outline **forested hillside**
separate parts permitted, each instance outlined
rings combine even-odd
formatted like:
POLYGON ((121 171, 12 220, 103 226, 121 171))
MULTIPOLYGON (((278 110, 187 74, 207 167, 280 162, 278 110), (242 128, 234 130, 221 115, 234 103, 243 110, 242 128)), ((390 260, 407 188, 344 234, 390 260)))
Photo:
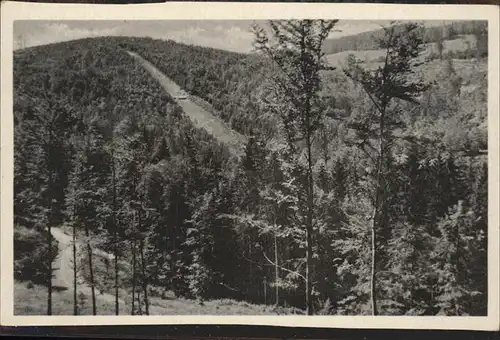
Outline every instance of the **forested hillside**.
MULTIPOLYGON (((15 96, 14 101, 15 123, 15 225, 42 234, 36 241, 45 244, 46 226, 75 225, 83 234, 92 235, 90 243, 92 247, 100 247, 128 262, 139 255, 150 265, 141 269, 154 271, 157 279, 149 278, 148 284, 155 284, 159 279, 172 281, 184 267, 179 266, 183 252, 190 252, 180 246, 186 241, 185 229, 193 210, 195 192, 208 192, 219 189, 221 172, 228 160, 228 152, 203 131, 195 130, 173 101, 147 72, 136 65, 133 59, 107 39, 91 39, 34 48, 19 52, 15 57, 15 96), (151 253, 151 249, 162 249, 160 258, 158 253, 151 253), (169 272, 168 277, 161 276, 167 268, 169 272), (135 243, 131 245, 127 240, 133 238, 135 243)), ((30 273, 23 275, 23 266, 31 266, 31 253, 29 248, 16 245, 16 277, 25 280, 30 273)), ((118 277, 120 286, 129 280, 138 286, 144 278, 118 277)), ((38 271, 43 272, 51 263, 43 263, 48 257, 41 256, 38 271)))
MULTIPOLYGON (((20 50, 14 57, 16 279, 27 280, 37 268, 42 278, 35 283, 47 282, 54 254, 33 265, 27 243, 43 252, 51 246, 50 227, 66 226, 86 246, 81 271, 90 285, 126 300, 133 314, 150 314, 151 300, 171 294, 197 303, 217 299, 232 299, 260 305, 275 305, 274 313, 418 315, 486 315, 487 299, 487 55, 479 44, 470 47, 473 58, 455 60, 452 55, 418 58, 426 47, 418 26, 385 31, 370 49, 387 50, 388 56, 372 65, 349 57, 346 68, 331 70, 322 51, 330 49, 329 41, 308 31, 309 51, 294 49, 290 55, 277 53, 256 30, 260 54, 246 55, 146 38, 94 38, 20 50), (137 52, 218 115, 235 130, 249 137, 242 160, 232 158, 226 148, 203 131, 195 130, 176 103, 145 70, 125 52, 137 52), (105 271, 91 255, 96 247, 114 255, 115 262, 105 271)), ((123 313, 124 306, 116 306, 115 313, 123 313)), ((300 22, 305 28, 318 23, 300 22)))
MULTIPOLYGON (((437 45, 437 55, 446 41, 454 41, 466 36, 473 36, 475 43, 463 51, 451 51, 450 55, 456 58, 467 59, 478 56, 486 56, 488 51, 487 34, 487 21, 458 21, 456 22, 445 22, 441 25, 437 25, 428 27, 422 26, 419 30, 419 34, 424 44, 433 44, 437 45)), ((378 50, 377 38, 378 39, 384 36, 384 31, 381 27, 381 30, 365 32, 359 34, 347 36, 326 41, 323 49, 326 54, 333 54, 348 51, 378 50)))

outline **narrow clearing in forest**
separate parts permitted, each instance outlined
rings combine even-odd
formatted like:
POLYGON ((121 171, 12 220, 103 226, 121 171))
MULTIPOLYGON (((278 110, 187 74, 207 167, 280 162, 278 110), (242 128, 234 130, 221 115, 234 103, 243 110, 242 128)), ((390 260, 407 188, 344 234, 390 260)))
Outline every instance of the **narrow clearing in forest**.
MULTIPOLYGON (((204 129, 217 140, 228 147, 231 153, 237 156, 241 156, 243 152, 243 148, 247 141, 246 137, 228 127, 226 123, 192 101, 192 95, 185 99, 178 99, 177 103, 197 128, 204 129)), ((157 80, 166 91, 173 97, 183 92, 179 85, 178 85, 155 67, 155 66, 136 53, 128 51, 126 52, 134 58, 157 80)))

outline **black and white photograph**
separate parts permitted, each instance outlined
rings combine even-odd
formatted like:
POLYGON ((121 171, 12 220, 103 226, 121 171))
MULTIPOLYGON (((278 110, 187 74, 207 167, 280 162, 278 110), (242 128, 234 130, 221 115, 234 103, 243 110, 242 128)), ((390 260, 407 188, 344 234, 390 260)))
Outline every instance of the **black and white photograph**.
POLYGON ((498 38, 498 17, 492 33, 489 17, 479 20, 344 19, 332 17, 290 18, 283 12, 283 18, 261 19, 96 20, 56 19, 12 21, 12 239, 12 272, 1 276, 12 277, 12 316, 306 316, 385 316, 490 317, 498 312, 490 302, 489 263, 491 220, 489 123, 488 96, 498 96, 498 90, 488 83, 491 34, 498 38))

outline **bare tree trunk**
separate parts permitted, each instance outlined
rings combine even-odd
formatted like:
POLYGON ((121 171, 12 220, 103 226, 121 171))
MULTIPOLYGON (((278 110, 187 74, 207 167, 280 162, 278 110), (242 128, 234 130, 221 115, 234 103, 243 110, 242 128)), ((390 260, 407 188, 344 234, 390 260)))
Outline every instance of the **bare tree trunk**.
POLYGON ((144 259, 144 242, 141 238, 140 245, 140 256, 141 258, 142 276, 143 291, 144 297, 145 311, 146 315, 149 315, 149 311, 148 290, 148 284, 146 272, 146 265, 144 259))
POLYGON ((76 224, 77 223, 73 222, 73 273, 73 291, 74 309, 73 313, 74 315, 78 315, 78 310, 77 289, 77 257, 76 236, 76 224))
POLYGON ((116 246, 117 241, 117 237, 115 235, 115 243, 114 248, 115 246, 114 253, 114 273, 115 303, 115 315, 119 315, 119 288, 118 284, 119 276, 118 259, 117 252, 117 244, 116 246))
POLYGON ((138 289, 137 292, 137 297, 138 313, 140 315, 142 315, 141 297, 140 293, 140 289, 138 289))
POLYGON ((379 145, 375 183, 375 194, 374 205, 371 224, 371 293, 372 315, 374 316, 378 315, 376 299, 377 293, 377 264, 378 266, 377 234, 380 212, 380 205, 383 199, 382 192, 384 190, 383 165, 385 157, 385 105, 383 105, 380 111, 379 128, 380 126, 379 145))
POLYGON ((374 208, 372 219, 371 228, 371 286, 370 284, 371 295, 372 315, 377 316, 376 293, 376 270, 377 260, 376 237, 376 224, 375 220, 377 215, 377 208, 374 208))
MULTIPOLYGON (((251 248, 252 240, 250 235, 248 238, 248 258, 251 260, 252 258, 252 253, 251 248)), ((254 282, 253 267, 252 262, 253 261, 248 261, 249 267, 249 276, 252 280, 252 284, 254 282)), ((250 293, 253 297, 254 293, 253 290, 251 288, 252 285, 245 285, 247 294, 248 295, 250 296, 250 293)))
POLYGON ((96 306, 95 284, 93 269, 92 252, 92 250, 89 237, 90 237, 89 232, 88 226, 85 226, 85 232, 87 240, 87 249, 89 265, 90 283, 91 286, 92 304, 93 315, 97 315, 96 306))
POLYGON ((381 178, 382 152, 382 140, 380 140, 379 151, 379 157, 377 167, 375 195, 375 201, 372 215, 371 226, 371 281, 370 288, 372 311, 372 315, 374 316, 378 315, 377 304, 377 291, 376 278, 378 261, 377 250, 377 230, 379 214, 380 194, 381 178))
POLYGON ((48 290, 47 311, 47 315, 52 315, 52 270, 53 272, 52 265, 52 255, 51 257, 52 249, 52 239, 50 222, 49 221, 48 230, 48 244, 49 250, 48 263, 49 261, 48 268, 48 290))
MULTIPOLYGON (((165 267, 168 265, 170 268, 169 267, 170 271, 172 267, 172 263, 169 261, 167 261, 168 255, 168 253, 170 249, 169 244, 169 240, 168 233, 165 229, 164 251, 163 254, 164 260, 164 264, 162 270, 165 270, 165 267)), ((163 292, 166 292, 167 288, 167 281, 169 280, 165 280, 163 286, 163 292)), ((168 279, 168 275, 166 272, 167 275, 166 275, 168 279)))
MULTIPOLYGON (((458 225, 456 229, 455 227, 455 243, 456 255, 455 253, 456 260, 455 258, 456 266, 456 273, 455 278, 456 282, 460 287, 462 283, 460 272, 460 231, 458 227, 458 225)), ((456 316, 460 316, 460 312, 459 307, 457 300, 458 299, 454 299, 455 305, 455 314, 456 316)))
POLYGON ((136 256, 135 245, 135 241, 132 241, 131 249, 132 249, 132 297, 132 315, 135 315, 135 300, 136 280, 136 256))
POLYGON ((277 308, 279 305, 279 285, 278 287, 279 277, 278 258, 277 240, 277 236, 275 234, 274 237, 274 245, 275 265, 275 295, 276 299, 275 304, 277 308))
MULTIPOLYGON (((304 129, 306 142, 307 156, 307 211, 306 234, 306 305, 307 315, 313 315, 312 286, 312 241, 313 225, 314 203, 314 192, 312 150, 312 136, 313 128, 310 120, 311 112, 311 99, 312 97, 311 88, 304 89, 306 97, 303 103, 304 107, 305 122, 304 129)), ((306 52, 306 40, 305 42, 306 33, 303 26, 301 26, 301 39, 300 43, 301 57, 301 73, 304 75, 308 74, 307 66, 303 61, 307 59, 306 52)))
POLYGON ((53 272, 52 261, 53 261, 52 256, 52 236, 51 232, 52 222, 52 196, 51 192, 52 188, 52 172, 49 176, 48 184, 49 188, 49 199, 48 222, 48 278, 48 288, 47 311, 47 315, 52 315, 52 276, 53 272))
POLYGON ((114 253, 114 273, 115 303, 115 315, 119 315, 119 288, 118 284, 119 278, 119 273, 117 248, 117 244, 116 244, 118 241, 116 236, 115 234, 114 240, 115 238, 114 253))
POLYGON ((313 315, 312 298, 312 279, 311 275, 312 257, 312 217, 306 228, 306 285, 306 295, 307 315, 313 315))
POLYGON ((114 271, 115 269, 114 277, 115 299, 115 315, 119 315, 119 292, 118 281, 119 277, 118 258, 118 233, 116 221, 116 176, 115 169, 114 152, 113 148, 112 161, 112 168, 113 202, 113 210, 112 221, 114 248, 114 271))
POLYGON ((264 304, 267 305, 267 281, 265 277, 264 280, 263 284, 264 288, 264 304))
POLYGON ((381 171, 381 164, 382 162, 380 158, 377 163, 379 163, 377 171, 375 199, 375 203, 372 214, 371 219, 371 282, 370 287, 371 295, 372 315, 374 316, 378 315, 377 305, 376 301, 377 291, 376 278, 378 261, 377 246, 377 234, 379 214, 380 195, 381 177, 380 173, 381 171))
MULTIPOLYGON (((177 242, 176 244, 177 233, 176 228, 174 228, 172 233, 172 237, 170 255, 170 260, 171 282, 171 288, 174 292, 174 294, 177 294, 176 279, 177 281, 177 267, 176 263, 177 259, 177 242)), ((179 219, 179 204, 180 203, 176 202, 175 219, 176 223, 178 223, 179 219)))
MULTIPOLYGON (((314 195, 313 188, 312 154, 311 149, 312 148, 310 131, 307 131, 306 142, 307 152, 308 158, 307 181, 307 213, 306 236, 306 301, 307 315, 313 315, 312 292, 312 244, 313 222, 313 211, 314 207, 313 196, 314 195)), ((306 116, 307 126, 310 126, 308 115, 306 116)))

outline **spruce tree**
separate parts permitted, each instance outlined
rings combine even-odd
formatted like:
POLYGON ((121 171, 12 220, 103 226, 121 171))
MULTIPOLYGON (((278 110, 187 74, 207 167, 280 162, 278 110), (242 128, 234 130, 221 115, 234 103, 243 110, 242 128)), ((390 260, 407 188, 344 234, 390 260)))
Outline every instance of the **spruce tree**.
POLYGON ((303 183, 306 194, 305 228, 306 250, 306 307, 308 316, 313 314, 312 287, 313 236, 314 220, 314 188, 313 167, 314 163, 312 149, 313 136, 322 122, 324 113, 321 107, 318 93, 320 89, 320 71, 329 69, 324 59, 323 44, 338 20, 290 20, 288 21, 269 21, 272 38, 269 38, 265 30, 259 27, 254 27, 255 39, 255 47, 273 62, 278 71, 272 76, 271 85, 271 92, 275 97, 272 107, 281 120, 285 137, 289 147, 293 153, 301 153, 296 144, 300 142, 305 144, 305 169, 306 175, 303 183))

